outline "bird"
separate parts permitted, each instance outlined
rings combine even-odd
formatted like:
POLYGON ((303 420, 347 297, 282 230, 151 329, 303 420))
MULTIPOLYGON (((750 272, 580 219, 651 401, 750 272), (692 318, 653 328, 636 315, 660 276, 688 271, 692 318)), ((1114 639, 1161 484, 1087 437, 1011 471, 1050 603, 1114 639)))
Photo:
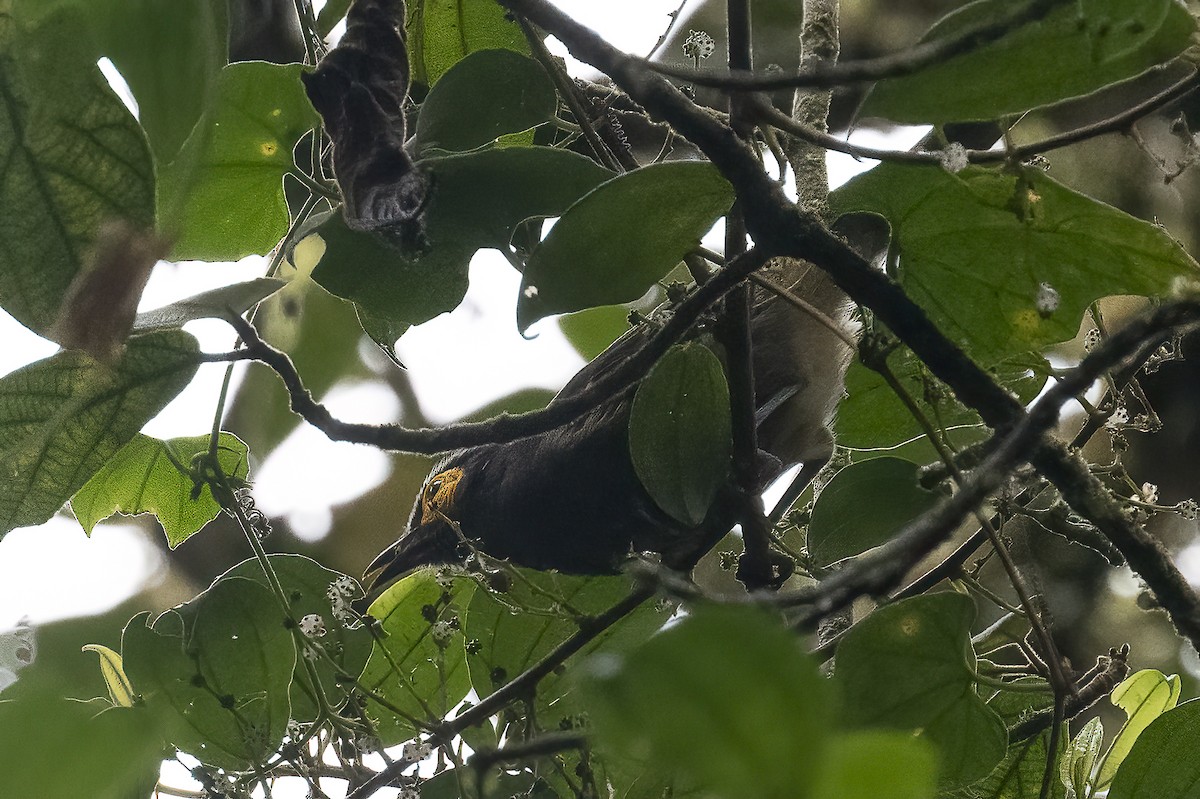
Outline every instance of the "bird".
MULTIPOLYGON (((630 457, 627 428, 636 384, 562 426, 513 441, 480 445, 452 452, 434 465, 417 496, 403 534, 372 561, 365 571, 369 594, 377 594, 396 580, 421 567, 463 563, 476 548, 490 557, 533 569, 586 575, 617 574, 630 556, 647 551, 668 555, 685 545, 697 532, 661 511, 638 479, 630 457)), ((750 323, 755 380, 757 434, 765 483, 795 464, 823 466, 833 453, 832 421, 852 352, 847 343, 855 333, 846 296, 821 270, 798 259, 774 259, 759 273, 761 278, 752 289, 750 323), (803 298, 817 313, 806 312, 786 300, 784 293, 803 298)), ((572 397, 646 340, 646 324, 633 328, 579 371, 555 398, 572 397)))

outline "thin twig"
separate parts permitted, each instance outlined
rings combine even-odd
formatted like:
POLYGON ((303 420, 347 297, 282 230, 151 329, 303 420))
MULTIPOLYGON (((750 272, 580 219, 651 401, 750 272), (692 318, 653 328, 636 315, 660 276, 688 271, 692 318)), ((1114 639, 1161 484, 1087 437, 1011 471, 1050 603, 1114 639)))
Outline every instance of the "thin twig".
POLYGON ((1042 19, 1057 7, 1071 5, 1071 0, 1034 0, 1005 17, 967 30, 958 36, 924 42, 904 51, 876 58, 838 64, 826 62, 804 65, 791 75, 775 72, 758 74, 745 70, 731 70, 723 72, 709 72, 642 61, 641 66, 645 69, 695 84, 731 91, 766 91, 791 88, 827 89, 903 76, 972 51, 997 40, 1023 25, 1042 19))
MULTIPOLYGON (((434 739, 447 740, 490 717, 507 705, 535 688, 538 682, 610 627, 642 604, 656 592, 649 586, 637 586, 622 600, 605 612, 588 620, 578 631, 521 674, 451 720, 444 722, 433 730, 434 739)), ((346 799, 366 799, 400 775, 403 770, 396 765, 385 768, 347 795, 346 799)))
MULTIPOLYGON (((1147 99, 1108 118, 1037 141, 1000 150, 966 149, 959 154, 967 162, 976 165, 1020 162, 1031 157, 1112 133, 1126 132, 1138 120, 1181 98, 1200 86, 1200 72, 1193 72, 1147 99)), ((749 100, 758 121, 822 148, 860 158, 895 163, 946 166, 947 154, 940 151, 910 151, 878 149, 854 144, 795 120, 771 106, 764 98, 756 97, 749 100)))

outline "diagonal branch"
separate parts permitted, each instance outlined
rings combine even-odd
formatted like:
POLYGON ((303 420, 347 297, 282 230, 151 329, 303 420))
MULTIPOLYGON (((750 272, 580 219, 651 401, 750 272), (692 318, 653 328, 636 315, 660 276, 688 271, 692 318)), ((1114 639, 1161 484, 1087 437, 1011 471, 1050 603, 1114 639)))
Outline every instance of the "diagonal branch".
POLYGON ((710 280, 687 297, 658 331, 624 360, 597 377, 581 391, 557 399, 544 409, 518 415, 502 415, 483 422, 458 424, 434 428, 407 428, 399 426, 350 423, 337 419, 309 393, 290 358, 261 339, 253 325, 234 314, 226 318, 243 340, 249 358, 265 363, 282 379, 289 396, 292 410, 333 440, 367 444, 390 450, 429 454, 492 442, 504 442, 550 430, 574 419, 620 393, 644 376, 662 354, 685 336, 703 312, 769 260, 763 251, 753 249, 733 260, 710 280))
MULTIPOLYGON (((845 606, 859 595, 881 595, 897 586, 903 575, 955 531, 961 521, 1001 485, 1015 467, 1054 447, 1045 438, 1058 420, 1060 407, 1093 384, 1098 377, 1130 360, 1145 358, 1147 348, 1157 347, 1165 330, 1200 324, 1200 300, 1188 300, 1164 306, 1132 323, 1104 342, 1034 404, 1029 413, 1007 434, 1000 437, 986 459, 973 470, 953 497, 906 526, 888 543, 824 580, 819 586, 776 597, 780 604, 809 606, 796 624, 807 627, 823 616, 845 606)), ((1134 531, 1110 539, 1153 589, 1177 627, 1195 646, 1200 644, 1200 601, 1163 547, 1144 530, 1121 516, 1117 529, 1134 531)), ((1079 491, 1096 492, 1120 511, 1097 480, 1080 464, 1085 479, 1079 491)), ((1065 458, 1075 458, 1062 448, 1065 458)))

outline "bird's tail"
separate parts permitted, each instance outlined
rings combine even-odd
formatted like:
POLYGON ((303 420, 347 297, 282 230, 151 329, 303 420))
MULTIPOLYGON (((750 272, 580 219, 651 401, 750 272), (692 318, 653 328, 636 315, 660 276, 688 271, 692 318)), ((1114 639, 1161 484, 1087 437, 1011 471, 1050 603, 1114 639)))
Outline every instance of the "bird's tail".
POLYGON ((779 257, 758 273, 751 319, 759 422, 759 447, 780 460, 782 466, 826 461, 833 453, 832 423, 836 406, 843 395, 845 373, 854 351, 851 345, 857 338, 857 325, 852 321, 850 301, 823 271, 802 260, 779 257))

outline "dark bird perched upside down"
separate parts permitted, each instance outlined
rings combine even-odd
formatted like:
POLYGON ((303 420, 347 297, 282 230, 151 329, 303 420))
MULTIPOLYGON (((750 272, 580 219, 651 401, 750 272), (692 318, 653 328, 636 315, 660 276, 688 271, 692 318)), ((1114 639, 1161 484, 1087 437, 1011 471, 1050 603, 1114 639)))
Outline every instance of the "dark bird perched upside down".
MULTIPOLYGON (((581 574, 614 574, 631 553, 650 551, 669 555, 696 533, 661 511, 639 481, 629 456, 628 425, 635 386, 560 428, 507 443, 482 445, 454 452, 435 465, 414 505, 405 533, 370 564, 367 571, 374 592, 420 566, 461 562, 472 547, 522 566, 581 574)), ((833 452, 830 426, 850 355, 849 347, 822 322, 762 287, 755 287, 751 316, 759 447, 765 454, 764 485, 794 463, 820 468, 833 452)), ((765 272, 769 279, 807 301, 833 323, 849 331, 846 297, 817 269, 798 261, 781 259, 765 272)), ((585 367, 560 391, 559 398, 576 394, 639 345, 645 336, 644 326, 631 331, 585 367)))

